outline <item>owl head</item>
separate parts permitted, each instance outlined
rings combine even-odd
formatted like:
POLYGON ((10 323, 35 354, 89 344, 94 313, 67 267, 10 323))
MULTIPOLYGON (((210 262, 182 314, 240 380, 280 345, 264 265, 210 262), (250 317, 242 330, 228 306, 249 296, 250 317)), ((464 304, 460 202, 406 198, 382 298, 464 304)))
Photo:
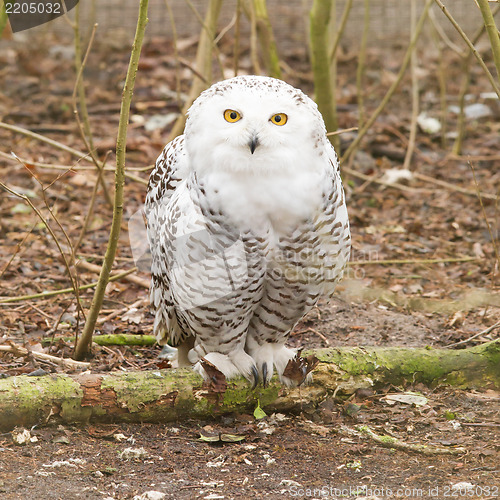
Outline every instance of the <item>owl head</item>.
POLYGON ((185 133, 186 146, 191 165, 199 173, 219 169, 229 171, 259 173, 304 168, 314 164, 313 159, 324 155, 327 142, 326 131, 323 119, 315 103, 301 91, 278 79, 260 76, 240 76, 216 83, 199 96, 188 111, 185 133))

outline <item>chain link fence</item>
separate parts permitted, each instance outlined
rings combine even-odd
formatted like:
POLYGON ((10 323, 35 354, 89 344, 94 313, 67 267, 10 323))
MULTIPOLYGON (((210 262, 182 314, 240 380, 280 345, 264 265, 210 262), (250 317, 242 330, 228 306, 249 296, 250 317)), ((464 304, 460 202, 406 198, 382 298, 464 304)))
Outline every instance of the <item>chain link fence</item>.
MULTIPOLYGON (((97 41, 104 44, 108 43, 116 47, 127 46, 131 43, 135 30, 138 7, 137 0, 81 0, 82 20, 83 31, 90 30, 95 21, 99 24, 96 34, 97 41)), ((172 11, 178 37, 183 38, 195 35, 201 30, 199 18, 204 16, 208 4, 208 0, 151 0, 149 8, 149 22, 146 33, 147 38, 158 37, 172 38, 172 21, 168 16, 167 1, 172 11), (199 12, 198 17, 192 10, 199 12)), ((306 45, 308 26, 308 14, 313 0, 268 0, 267 4, 270 18, 276 38, 278 49, 282 51, 302 51, 307 49, 306 45)), ((382 47, 403 45, 407 43, 410 30, 410 0, 370 0, 370 18, 369 41, 382 47)), ((454 0, 446 2, 447 7, 467 34, 472 34, 483 22, 474 0, 454 0)), ((73 34, 68 22, 59 18, 44 25, 15 34, 15 40, 30 42, 34 39, 41 40, 55 36, 60 39, 69 41, 73 34)), ((349 51, 357 49, 361 37, 365 0, 354 0, 342 41, 343 48, 349 51)), ((225 0, 219 21, 219 30, 234 23, 237 7, 237 0, 225 0)), ((458 36, 438 8, 434 6, 435 14, 443 29, 453 40, 458 40, 458 36)), ((247 18, 242 14, 240 26, 242 38, 249 37, 250 31, 250 24, 247 18)), ((340 20, 346 1, 338 0, 336 18, 340 20)), ((424 42, 431 44, 432 39, 428 30, 423 36, 424 42)), ((419 11, 423 8, 424 0, 419 4, 419 11)))

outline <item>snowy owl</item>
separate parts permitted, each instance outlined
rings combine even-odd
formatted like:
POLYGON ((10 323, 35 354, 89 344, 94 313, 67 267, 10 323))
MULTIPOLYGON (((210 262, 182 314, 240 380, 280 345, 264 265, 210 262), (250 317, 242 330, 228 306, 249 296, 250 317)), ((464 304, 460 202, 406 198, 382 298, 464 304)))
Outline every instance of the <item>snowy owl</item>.
POLYGON ((320 296, 330 296, 342 275, 350 254, 350 230, 337 157, 327 137, 324 122, 316 104, 301 91, 280 80, 257 76, 240 76, 214 84, 197 98, 189 109, 184 133, 165 146, 150 177, 145 207, 152 260, 151 300, 155 334, 160 344, 177 345, 180 365, 193 364, 196 370, 207 378, 203 365, 208 361, 228 378, 242 375, 255 385, 260 379, 266 386, 276 369, 282 383, 293 386, 296 382, 283 373, 296 352, 284 345, 294 326, 316 303, 320 296))

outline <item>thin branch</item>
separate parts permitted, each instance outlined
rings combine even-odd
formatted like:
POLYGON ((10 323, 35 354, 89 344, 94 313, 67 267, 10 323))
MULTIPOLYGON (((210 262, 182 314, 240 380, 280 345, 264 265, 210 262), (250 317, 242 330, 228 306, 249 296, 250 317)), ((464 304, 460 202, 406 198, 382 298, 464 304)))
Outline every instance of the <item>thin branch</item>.
POLYGON ((96 179, 88 208, 86 212, 83 224, 80 233, 79 237, 77 241, 74 245, 72 251, 72 258, 74 262, 76 253, 82 242, 88 230, 91 218, 93 214, 96 197, 99 184, 99 180, 103 178, 101 174, 104 170, 108 155, 107 153, 102 165, 102 170, 98 174, 96 179))
POLYGON ((427 0, 419 20, 416 26, 415 31, 409 45, 405 55, 399 72, 395 80, 390 87, 377 108, 363 126, 356 138, 351 144, 345 152, 340 162, 345 162, 353 153, 357 148, 362 139, 384 109, 399 85, 408 66, 412 54, 425 22, 429 10, 433 0, 427 0))
POLYGON ((492 50, 493 58, 495 65, 497 73, 498 78, 500 81, 500 38, 498 29, 496 26, 494 16, 491 10, 489 5, 488 0, 476 0, 479 6, 482 15, 484 20, 484 24, 489 37, 492 50))
MULTIPOLYGON (((124 279, 129 282, 135 284, 144 288, 149 289, 150 285, 150 280, 145 279, 138 276, 131 275, 127 275, 124 279)), ((77 262, 77 267, 99 274, 101 271, 101 266, 83 260, 77 262)))
POLYGON ((365 119, 364 106, 364 98, 363 79, 365 71, 366 59, 366 50, 369 32, 370 14, 370 0, 364 0, 364 12, 363 29, 358 57, 358 62, 356 74, 357 101, 358 107, 358 123, 360 128, 363 124, 365 119))
POLYGON ((468 257, 439 258, 433 259, 388 259, 372 260, 350 261, 348 263, 349 266, 378 265, 400 265, 411 264, 424 265, 445 263, 449 263, 470 262, 480 260, 476 257, 468 257))
MULTIPOLYGON (((18 163, 17 157, 20 159, 22 163, 31 166, 44 169, 63 170, 68 172, 89 171, 95 171, 95 166, 73 166, 49 164, 25 159, 17 155, 15 157, 0 150, 0 157, 13 162, 18 163)), ((149 165, 151 166, 136 168, 128 167, 125 176, 131 180, 142 184, 147 185, 148 181, 130 173, 132 171, 143 172, 152 170, 155 165, 149 165)), ((115 167, 107 167, 103 164, 103 169, 106 171, 115 172, 115 167)), ((87 159, 88 155, 82 152, 79 161, 87 159)))
MULTIPOLYGON (((403 169, 409 170, 415 148, 417 129, 417 120, 419 112, 419 89, 417 73, 417 66, 418 62, 416 49, 411 54, 410 64, 411 82, 411 89, 412 111, 411 116, 410 131, 407 148, 403 165, 403 169)), ((416 3, 417 0, 411 0, 411 29, 410 27, 411 36, 413 37, 415 33, 416 25, 417 8, 416 3)))
POLYGON ((240 51, 241 27, 242 0, 237 0, 236 13, 235 29, 235 33, 233 47, 233 71, 235 78, 238 74, 239 62, 240 51))
POLYGON ((172 33, 172 40, 174 51, 174 55, 176 70, 175 74, 176 80, 176 89, 177 101, 180 107, 181 99, 181 86, 180 67, 178 45, 178 37, 176 24, 171 6, 169 0, 164 0, 165 5, 167 10, 170 21, 172 33))
POLYGON ((87 354, 92 342, 92 337, 97 319, 104 299, 105 291, 113 264, 117 248, 123 213, 123 194, 125 175, 125 165, 126 143, 130 109, 138 66, 147 19, 148 0, 141 0, 140 4, 136 31, 123 91, 116 147, 115 197, 114 201, 113 218, 107 247, 99 279, 81 337, 76 346, 74 355, 75 359, 80 360, 87 354))
POLYGON ((358 127, 351 127, 346 129, 341 129, 331 132, 329 132, 325 135, 330 136, 341 135, 341 134, 349 132, 356 131, 360 128, 358 127))
POLYGON ((453 347, 464 344, 468 343, 478 337, 482 336, 487 335, 497 328, 500 327, 500 321, 498 321, 498 322, 491 326, 475 334, 468 338, 458 342, 444 346, 447 348, 453 347))
POLYGON ((332 43, 332 47, 330 53, 330 65, 336 59, 337 55, 337 51, 342 35, 343 35, 352 6, 353 0, 347 0, 345 4, 343 12, 340 21, 338 29, 336 30, 335 37, 332 43))
POLYGON ((78 2, 75 7, 74 34, 75 56, 75 67, 77 74, 72 96, 74 114, 79 128, 82 139, 98 171, 98 181, 102 186, 105 199, 109 206, 113 206, 111 197, 103 175, 103 166, 96 157, 86 99, 83 77, 83 72, 94 40, 97 24, 94 24, 86 52, 82 61, 80 33, 79 29, 80 23, 80 5, 78 2), (77 93, 78 94, 78 105, 77 103, 77 93), (80 111, 77 108, 79 103, 80 111), (80 113, 82 118, 80 121, 80 113))
POLYGON ((437 19, 433 8, 431 8, 429 12, 429 18, 435 30, 447 47, 451 49, 454 52, 461 57, 463 57, 463 53, 462 49, 451 40, 446 33, 437 19))
MULTIPOLYGON (((217 24, 222 4, 222 0, 209 0, 209 2, 205 20, 199 19, 202 26, 196 57, 196 69, 204 78, 194 77, 189 94, 181 113, 171 130, 170 136, 170 140, 181 134, 184 128, 186 117, 186 113, 193 102, 199 95, 212 81, 212 57, 214 49, 214 41, 217 24)), ((190 0, 186 0, 193 10, 196 16, 199 17, 190 0)))
MULTIPOLYGON (((31 201, 28 197, 22 194, 17 192, 6 185, 0 181, 0 186, 9 193, 21 199, 27 203, 36 214, 45 226, 55 243, 63 260, 65 266, 72 286, 71 291, 73 291, 76 297, 78 297, 78 289, 77 282, 71 273, 70 265, 62 248, 54 232, 48 222, 40 211, 31 201)), ((79 307, 83 314, 83 308, 78 300, 79 307)), ((51 211, 52 217, 53 215, 51 211)))
POLYGON ((438 49, 438 57, 437 78, 439 86, 440 115, 441 135, 441 147, 445 150, 447 143, 447 79, 446 74, 447 70, 447 66, 444 61, 442 36, 445 35, 444 31, 441 33, 438 29, 442 30, 441 26, 437 22, 433 8, 430 8, 429 15, 433 28, 431 31, 431 36, 433 41, 433 45, 438 49))
POLYGON ((79 369, 88 368, 90 365, 90 363, 77 361, 70 359, 53 356, 45 353, 34 351, 29 350, 21 346, 13 345, 0 345, 0 352, 9 352, 15 354, 15 355, 30 356, 41 361, 48 361, 64 367, 70 369, 79 369))
MULTIPOLYGON (((32 177, 40 186, 43 200, 46 208, 54 221, 62 232, 70 251, 71 260, 68 260, 60 245, 58 243, 58 249, 60 250, 63 261, 75 291, 75 297, 77 304, 78 310, 84 319, 86 317, 85 312, 80 300, 78 288, 79 282, 78 272, 75 266, 74 269, 74 275, 71 274, 71 264, 74 263, 73 258, 74 252, 71 241, 66 231, 50 206, 47 199, 46 192, 50 187, 67 173, 67 172, 60 173, 46 188, 43 184, 27 165, 23 165, 32 177)), ((15 157, 22 163, 17 156, 15 157)))
POLYGON ((21 242, 16 245, 16 248, 9 260, 3 268, 0 273, 0 279, 3 276, 16 256, 20 251, 25 242, 36 226, 37 224, 35 221, 35 223, 26 233, 23 238, 21 242))
POLYGON ((384 181, 380 179, 375 179, 371 176, 364 174, 346 166, 342 166, 342 172, 344 173, 360 179, 364 181, 368 181, 388 187, 401 190, 405 192, 414 193, 422 192, 424 190, 406 186, 402 184, 396 183, 391 183, 384 181))
POLYGON ((451 15, 448 10, 444 5, 441 0, 434 0, 451 23, 463 39, 478 61, 485 73, 493 88, 500 99, 500 88, 484 62, 484 61, 477 50, 459 25, 451 15))
MULTIPOLYGON (((466 195, 476 197, 477 195, 477 191, 460 187, 445 181, 416 172, 412 175, 416 178, 421 180, 425 182, 431 183, 443 187, 452 191, 459 192, 466 195)), ((496 195, 488 193, 481 193, 482 198, 492 200, 496 200, 496 195)))
MULTIPOLYGON (((59 295, 70 293, 74 293, 74 288, 64 288, 66 289, 55 290, 34 294, 12 297, 8 297, 0 298, 0 304, 6 304, 28 300, 44 298, 50 298, 59 295)), ((132 268, 132 269, 115 274, 110 277, 108 281, 113 282, 121 279, 137 271, 137 268, 132 268)), ((94 282, 89 284, 79 286, 78 290, 82 291, 93 288, 97 286, 99 282, 94 282)))
POLYGON ((42 135, 36 133, 21 127, 5 123, 0 121, 0 128, 1 128, 24 135, 31 138, 50 145, 58 149, 66 152, 80 159, 85 159, 89 160, 90 153, 84 153, 59 142, 42 135))
POLYGON ((272 77, 281 79, 282 75, 281 74, 280 62, 276 44, 266 4, 266 0, 251 0, 250 2, 257 32, 261 47, 262 54, 265 65, 269 75, 272 77))
POLYGON ((476 176, 475 169, 471 162, 468 162, 473 174, 474 181, 476 188, 477 192, 477 196, 479 200, 484 221, 485 221, 490 238, 493 248, 496 259, 497 265, 500 269, 500 249, 499 249, 494 236, 493 231, 489 222, 487 216, 483 201, 484 196, 481 192, 476 176))
POLYGON ((257 25, 255 9, 252 0, 246 0, 243 4, 248 18, 250 22, 250 58, 252 63, 253 73, 259 75, 262 73, 259 62, 258 53, 258 44, 257 25))

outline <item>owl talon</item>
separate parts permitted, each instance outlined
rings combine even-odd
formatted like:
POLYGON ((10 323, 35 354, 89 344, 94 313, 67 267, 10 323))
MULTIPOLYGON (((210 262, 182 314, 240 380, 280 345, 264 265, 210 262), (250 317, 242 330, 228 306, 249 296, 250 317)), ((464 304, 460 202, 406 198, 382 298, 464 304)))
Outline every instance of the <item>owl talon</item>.
POLYGON ((264 362, 262 366, 263 382, 263 386, 265 389, 268 385, 267 376, 268 369, 267 368, 267 363, 264 362))
POLYGON ((252 370, 253 380, 252 390, 253 390, 257 387, 259 380, 259 375, 256 367, 254 366, 252 366, 252 370))
POLYGON ((306 381, 308 373, 308 369, 307 365, 303 365, 301 369, 303 376, 302 380, 300 381, 298 385, 300 386, 301 385, 306 381))

